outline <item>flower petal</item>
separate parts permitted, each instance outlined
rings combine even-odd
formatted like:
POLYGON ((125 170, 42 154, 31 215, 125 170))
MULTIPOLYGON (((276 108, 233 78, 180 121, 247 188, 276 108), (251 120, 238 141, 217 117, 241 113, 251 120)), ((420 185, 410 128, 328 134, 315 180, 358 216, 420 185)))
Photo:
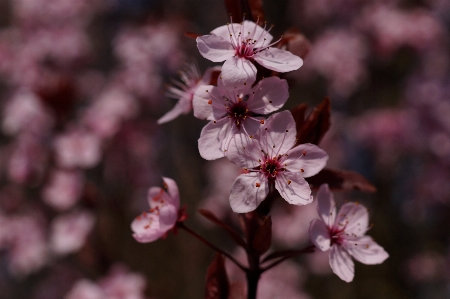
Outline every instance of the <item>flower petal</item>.
POLYGON ((345 226, 345 232, 348 234, 356 237, 360 237, 364 235, 368 229, 369 219, 367 208, 362 205, 357 203, 350 202, 343 205, 339 211, 334 225, 345 226))
POLYGON ((254 93, 251 97, 248 102, 248 109, 253 112, 259 114, 267 114, 271 112, 275 111, 281 108, 285 103, 289 96, 288 87, 287 81, 274 76, 262 80, 257 84, 253 90, 254 93))
POLYGON ((258 140, 251 139, 244 134, 236 134, 232 139, 229 146, 227 151, 226 156, 229 160, 238 166, 245 169, 250 169, 258 166, 261 164, 257 161, 261 157, 261 153, 258 144, 258 140))
POLYGON ((317 209, 318 213, 321 218, 329 228, 333 227, 335 222, 336 214, 336 204, 334 200, 334 196, 329 189, 328 184, 322 184, 319 189, 316 196, 317 200, 317 209))
POLYGON ((226 114, 226 110, 223 108, 225 101, 223 100, 223 96, 221 88, 218 88, 211 85, 205 85, 199 87, 194 94, 193 99, 193 104, 194 116, 200 119, 217 120, 221 118, 226 114))
POLYGON ((162 202, 168 201, 170 202, 171 200, 168 195, 163 188, 157 187, 150 187, 148 191, 147 196, 147 200, 151 209, 157 206, 160 206, 162 202))
POLYGON ((358 261, 364 264, 372 265, 373 264, 379 264, 385 261, 389 256, 389 254, 369 236, 364 236, 359 238, 349 239, 345 242, 345 246, 350 255, 351 255, 358 261))
POLYGON ((266 179, 261 177, 258 173, 251 173, 247 174, 243 174, 237 177, 233 184, 230 194, 230 204, 233 211, 237 213, 244 213, 252 211, 256 209, 259 205, 266 197, 269 192, 269 187, 266 179))
POLYGON ((243 24, 243 29, 244 35, 243 33, 244 40, 248 39, 252 39, 256 41, 257 42, 253 45, 254 47, 255 48, 259 48, 269 44, 272 41, 273 37, 269 32, 260 26, 255 23, 251 21, 244 21, 243 24))
POLYGON ((296 125, 292 115, 290 111, 286 110, 281 112, 274 114, 268 118, 264 125, 261 129, 256 139, 260 140, 261 144, 263 150, 272 157, 279 154, 283 155, 295 144, 296 138, 296 125))
POLYGON ((287 72, 299 69, 303 64, 303 60, 299 57, 295 55, 288 51, 271 47, 270 47, 254 55, 254 60, 260 64, 268 69, 280 72, 287 72))
POLYGON ((316 174, 323 169, 327 162, 328 156, 326 152, 315 145, 311 144, 300 144, 287 152, 288 158, 284 161, 287 165, 287 169, 292 172, 301 172, 303 177, 308 177, 312 176, 316 174))
POLYGON ((235 41, 240 32, 241 40, 253 39, 257 41, 253 46, 257 48, 266 45, 270 44, 273 38, 270 33, 260 26, 251 21, 245 20, 242 25, 238 23, 234 23, 218 27, 219 28, 214 29, 211 33, 221 37, 227 40, 231 39, 230 38, 230 34, 232 34, 235 41))
POLYGON ((345 249, 337 245, 333 245, 330 251, 330 258, 329 262, 333 272, 341 279, 347 282, 351 282, 354 277, 354 264, 351 257, 345 249))
POLYGON ((225 118, 217 121, 212 121, 209 123, 202 129, 200 137, 198 141, 198 146, 200 154, 204 159, 209 160, 214 160, 219 158, 224 157, 224 150, 226 150, 230 141, 232 131, 231 125, 229 123, 229 119, 225 118))
POLYGON ((214 35, 205 35, 196 38, 197 46, 200 53, 203 57, 211 61, 216 62, 220 62, 228 59, 233 57, 235 51, 233 47, 229 41, 221 37, 214 35))
POLYGON ((300 173, 286 172, 278 175, 275 181, 275 187, 279 192, 280 194, 288 203, 296 205, 305 205, 311 203, 313 199, 309 185, 301 175, 300 173))
POLYGON ((160 230, 165 231, 165 232, 173 228, 178 218, 178 209, 174 207, 176 206, 171 205, 167 205, 162 207, 159 209, 159 214, 160 230))
POLYGON ((308 231, 309 233, 310 239, 316 247, 320 249, 321 251, 325 251, 329 250, 331 242, 330 236, 328 228, 324 222, 319 219, 315 219, 311 221, 310 226, 308 231))
POLYGON ((158 124, 162 124, 170 121, 182 114, 186 114, 190 112, 192 108, 192 103, 189 97, 185 96, 183 96, 183 97, 179 99, 175 106, 157 121, 158 124))
POLYGON ((131 224, 131 228, 133 232, 133 236, 138 242, 142 243, 146 243, 154 241, 161 237, 165 232, 159 229, 159 220, 157 216, 149 213, 143 213, 143 214, 135 218, 131 224))
POLYGON ((173 179, 165 177, 163 177, 163 180, 167 189, 166 192, 169 194, 170 200, 168 200, 169 203, 174 206, 178 210, 180 203, 179 191, 178 187, 176 183, 173 179))
POLYGON ((246 59, 235 56, 227 59, 222 67, 221 74, 222 83, 225 87, 230 88, 240 88, 244 85, 251 86, 255 82, 257 70, 253 63, 246 59))

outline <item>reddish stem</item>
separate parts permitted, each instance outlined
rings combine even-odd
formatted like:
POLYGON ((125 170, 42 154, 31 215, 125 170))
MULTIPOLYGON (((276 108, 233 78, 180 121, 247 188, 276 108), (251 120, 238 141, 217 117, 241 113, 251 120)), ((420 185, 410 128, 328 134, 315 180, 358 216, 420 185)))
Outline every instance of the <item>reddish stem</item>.
POLYGON ((242 270, 246 273, 248 269, 239 262, 232 256, 226 252, 214 245, 198 234, 197 233, 186 226, 182 222, 178 222, 177 225, 179 228, 183 229, 190 234, 208 246, 212 249, 222 254, 228 258, 234 263, 242 270))

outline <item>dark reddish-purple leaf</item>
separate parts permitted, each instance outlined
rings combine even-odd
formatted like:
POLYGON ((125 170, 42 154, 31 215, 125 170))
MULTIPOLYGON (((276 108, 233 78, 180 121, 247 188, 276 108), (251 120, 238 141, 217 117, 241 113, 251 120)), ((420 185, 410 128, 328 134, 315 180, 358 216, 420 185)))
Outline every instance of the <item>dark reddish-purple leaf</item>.
POLYGON ((326 168, 314 176, 306 178, 311 187, 316 189, 320 187, 321 184, 327 183, 331 189, 344 190, 348 191, 352 190, 356 190, 364 192, 376 192, 376 187, 369 183, 365 177, 358 173, 353 171, 342 170, 338 170, 326 168))
POLYGON ((247 243, 250 244, 248 245, 253 244, 253 238, 254 240, 256 234, 261 226, 265 218, 265 217, 260 214, 257 210, 251 212, 239 214, 239 219, 240 225, 245 235, 247 243))
POLYGON ((303 59, 309 54, 311 48, 311 44, 309 40, 301 33, 297 29, 293 28, 285 32, 282 37, 280 41, 276 46, 280 48, 286 46, 286 50, 287 50, 303 59))
POLYGON ((319 144, 324 135, 328 130, 331 124, 330 117, 331 109, 330 100, 327 96, 318 106, 314 108, 306 119, 300 130, 297 131, 298 144, 309 143, 315 144, 319 144))
POLYGON ((206 278, 205 299, 228 299, 229 289, 229 283, 225 267, 225 260, 223 256, 219 253, 217 253, 214 259, 208 268, 206 278))
POLYGON ((305 123, 305 118, 307 107, 308 106, 304 103, 302 103, 295 107, 290 110, 296 123, 296 128, 297 132, 301 131, 305 123))
POLYGON ((225 230, 235 242, 237 244, 245 248, 246 248, 246 244, 245 242, 239 234, 233 229, 227 225, 215 216, 211 211, 204 209, 199 209, 198 211, 201 215, 207 219, 225 230))
POLYGON ((184 35, 189 38, 195 39, 200 36, 201 36, 203 35, 192 32, 185 32, 184 35))
POLYGON ((264 220, 262 224, 257 231, 254 237, 252 244, 252 248, 260 254, 264 253, 269 249, 271 245, 272 229, 272 224, 271 217, 269 216, 264 219, 264 220))
POLYGON ((244 18, 245 13, 245 19, 256 22, 259 19, 260 22, 265 22, 265 17, 263 7, 262 0, 225 0, 225 5, 229 14, 232 16, 233 23, 238 23, 242 22, 244 18))
POLYGON ((235 281, 237 282, 233 282, 230 286, 229 296, 228 299, 245 299, 247 298, 246 293, 246 284, 242 281, 235 281))
POLYGON ((244 12, 242 6, 242 2, 246 2, 246 0, 225 0, 225 5, 228 12, 231 15, 233 23, 237 23, 242 22, 244 12))
POLYGON ((218 79, 221 72, 222 71, 213 71, 210 79, 209 85, 217 86, 218 79))
POLYGON ((253 21, 255 21, 259 20, 259 24, 260 23, 265 21, 265 14, 264 12, 262 0, 248 0, 248 5, 249 3, 251 13, 253 18, 253 21))

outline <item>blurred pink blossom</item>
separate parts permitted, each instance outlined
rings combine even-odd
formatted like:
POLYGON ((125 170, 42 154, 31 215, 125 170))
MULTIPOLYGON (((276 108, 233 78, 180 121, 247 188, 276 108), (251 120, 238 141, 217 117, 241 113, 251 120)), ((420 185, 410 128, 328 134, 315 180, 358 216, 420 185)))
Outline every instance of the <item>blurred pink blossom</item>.
POLYGON ((52 128, 54 120, 49 108, 45 107, 37 95, 27 90, 20 90, 9 100, 3 110, 2 129, 5 134, 12 135, 16 135, 21 132, 26 131, 38 134, 42 134, 52 128))
POLYGON ((122 121, 129 119, 135 116, 138 111, 138 106, 134 98, 124 91, 118 88, 108 88, 100 94, 100 95, 85 112, 83 116, 83 123, 87 125, 90 129, 100 137, 105 138, 113 136, 120 128, 122 121))
POLYGON ((430 251, 426 251, 417 254, 411 257, 407 262, 405 269, 405 273, 414 283, 427 282, 431 282, 439 280, 446 277, 448 278, 448 269, 446 269, 446 260, 444 256, 437 252, 430 251))
POLYGON ((36 183, 40 181, 46 169, 48 160, 48 151, 34 135, 28 133, 24 133, 19 135, 12 147, 12 152, 8 162, 8 175, 10 180, 18 184, 31 183, 36 183))
POLYGON ((142 275, 128 271, 124 266, 120 265, 113 266, 108 275, 100 279, 97 283, 84 279, 80 280, 73 286, 71 290, 63 299, 146 299, 144 293, 146 286, 146 281, 142 275))
MULTIPOLYGON (((231 215, 231 210, 229 206, 229 193, 233 182, 240 173, 241 175, 241 170, 237 165, 230 163, 228 159, 223 158, 208 162, 210 163, 206 164, 206 176, 208 179, 208 183, 205 192, 204 200, 200 204, 200 208, 209 210, 215 214, 220 219, 224 220, 229 215, 231 215)), ((205 225, 211 224, 209 221, 205 221, 205 225)))
POLYGON ((98 136, 87 131, 78 129, 74 129, 62 135, 57 136, 54 141, 54 145, 57 163, 60 167, 67 168, 91 168, 97 165, 100 161, 102 153, 101 150, 101 141, 98 136))
POLYGON ((390 56, 395 51, 404 46, 409 46, 418 50, 424 50, 433 47, 445 37, 445 32, 442 24, 426 10, 421 9, 417 9, 409 11, 399 9, 391 5, 378 4, 366 7, 365 11, 359 18, 357 22, 357 26, 373 35, 376 40, 379 53, 383 56, 390 56))
POLYGON ((93 214, 85 209, 80 211, 76 211, 69 214, 64 214, 60 215, 52 221, 50 229, 50 249, 58 255, 63 255, 78 251, 84 244, 88 235, 92 229, 95 223, 95 218, 93 214))
POLYGON ((170 66, 176 66, 180 63, 179 59, 182 58, 180 47, 180 42, 178 36, 178 30, 176 26, 168 25, 168 22, 155 25, 147 25, 139 27, 133 27, 131 26, 123 28, 117 35, 114 41, 114 52, 121 62, 126 68, 130 68, 136 67, 144 69, 150 67, 154 64, 166 63, 170 66))
POLYGON ((13 10, 14 16, 24 24, 31 26, 40 26, 59 25, 63 23, 71 23, 80 26, 85 26, 92 16, 102 8, 104 4, 104 1, 98 0, 81 0, 77 1, 63 0, 15 0, 13 3, 13 10))
POLYGON ((355 32, 343 29, 329 29, 320 35, 313 45, 309 55, 306 59, 305 66, 309 70, 313 70, 326 78, 329 82, 329 90, 332 94, 335 93, 342 97, 348 97, 365 81, 368 75, 365 61, 368 55, 368 51, 365 40, 362 35, 355 32))
POLYGON ((304 244, 305 244, 309 241, 308 228, 309 224, 317 215, 316 209, 314 205, 297 206, 289 205, 280 202, 274 206, 271 212, 273 221, 272 228, 272 237, 275 241, 284 245, 290 248, 304 244))
POLYGON ((82 194, 84 183, 84 177, 82 171, 71 170, 73 171, 55 169, 50 173, 48 182, 43 188, 42 193, 43 201, 57 210, 62 211, 69 209, 79 200, 82 194))
POLYGON ((146 288, 146 283, 145 279, 142 275, 135 273, 130 272, 122 265, 114 265, 107 276, 99 280, 98 284, 99 284, 108 299, 145 299, 144 292, 146 288))
POLYGON ((3 248, 6 248, 8 252, 8 260, 10 271, 17 276, 22 276, 27 275, 40 269, 48 262, 48 251, 45 233, 45 228, 40 217, 37 215, 18 215, 16 216, 12 216, 3 221, 3 225, 0 229, 2 232, 0 236, 7 231, 6 237, 4 234, 4 243, 3 248))
POLYGON ((83 279, 76 282, 70 291, 64 298, 65 299, 105 299, 107 298, 102 290, 99 285, 86 279, 83 279))

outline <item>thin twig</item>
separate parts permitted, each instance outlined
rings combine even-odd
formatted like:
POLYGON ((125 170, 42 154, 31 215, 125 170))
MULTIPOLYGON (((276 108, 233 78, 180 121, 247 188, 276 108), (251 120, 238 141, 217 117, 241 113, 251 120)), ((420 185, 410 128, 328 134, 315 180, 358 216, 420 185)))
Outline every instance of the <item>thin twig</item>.
POLYGON ((315 245, 311 245, 301 250, 296 251, 291 254, 285 256, 276 261, 269 265, 265 267, 261 268, 261 272, 264 272, 274 267, 280 263, 290 258, 303 253, 309 253, 314 252, 315 245))
POLYGON ((178 225, 178 227, 183 229, 211 248, 212 249, 222 254, 228 258, 234 263, 242 270, 247 273, 248 269, 239 262, 232 256, 226 252, 211 243, 198 234, 194 231, 184 225, 185 224, 180 222, 176 225, 178 225))

